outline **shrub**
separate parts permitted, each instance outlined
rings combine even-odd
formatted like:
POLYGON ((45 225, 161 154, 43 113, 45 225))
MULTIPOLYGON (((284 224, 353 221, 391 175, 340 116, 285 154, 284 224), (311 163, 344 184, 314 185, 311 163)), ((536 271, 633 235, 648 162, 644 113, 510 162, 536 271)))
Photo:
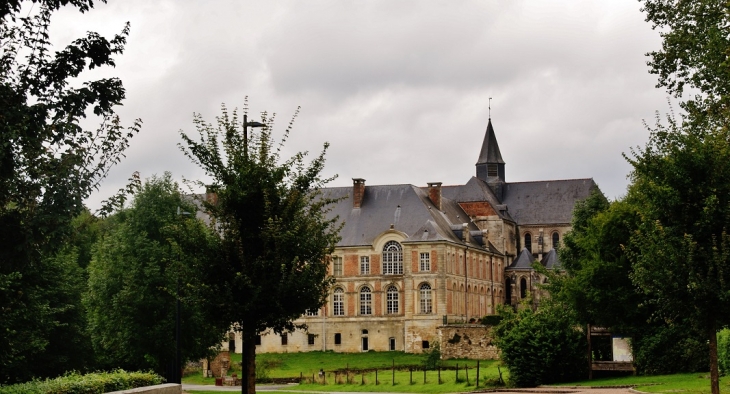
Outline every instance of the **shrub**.
POLYGON ((500 323, 502 319, 502 315, 485 315, 481 320, 481 324, 483 325, 492 326, 496 326, 500 323))
POLYGON ((584 333, 577 327, 569 308, 549 302, 544 302, 538 310, 534 311, 527 305, 517 313, 506 307, 501 308, 500 313, 503 319, 495 329, 496 343, 501 352, 501 358, 510 370, 509 383, 514 386, 525 387, 576 380, 587 376, 586 354, 587 344, 584 333))
MULTIPOLYGON (((709 349, 707 341, 704 335, 690 324, 662 324, 654 325, 648 324, 633 336, 632 343, 632 351, 636 368, 638 373, 647 375, 672 374, 683 372, 704 372, 709 371, 709 349)), ((720 347, 718 342, 718 354, 720 347)))
POLYGON ((422 363, 424 369, 429 370, 434 370, 441 365, 441 356, 440 343, 436 340, 430 348, 423 351, 424 357, 422 363))
POLYGON ((7 386, 0 386, 0 394, 98 394, 159 384, 163 383, 163 378, 151 372, 128 372, 121 370, 110 372, 100 372, 81 375, 75 372, 53 379, 39 380, 7 386))
POLYGON ((719 366, 721 372, 726 376, 730 370, 730 329, 726 328, 717 333, 718 362, 719 366))

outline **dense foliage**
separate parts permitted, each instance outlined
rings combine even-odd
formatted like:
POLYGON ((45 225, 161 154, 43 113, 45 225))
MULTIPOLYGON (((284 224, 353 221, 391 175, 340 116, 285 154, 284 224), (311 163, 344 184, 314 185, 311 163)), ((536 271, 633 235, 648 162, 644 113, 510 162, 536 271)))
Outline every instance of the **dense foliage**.
POLYGON ((127 129, 122 126, 114 111, 124 98, 125 92, 120 80, 113 78, 85 82, 80 76, 85 70, 114 65, 114 56, 122 54, 129 31, 128 25, 110 40, 92 32, 62 48, 50 48, 49 26, 53 12, 67 4, 84 12, 94 6, 90 0, 36 0, 32 12, 20 18, 20 1, 10 0, 0 5, 0 135, 0 331, 3 339, 0 343, 0 383, 23 381, 32 377, 51 376, 65 370, 85 367, 83 358, 74 354, 84 348, 71 349, 83 335, 79 287, 84 278, 74 261, 73 250, 62 250, 72 239, 73 221, 83 210, 82 202, 98 185, 112 166, 119 161, 131 137, 138 131, 139 121, 127 129), (79 122, 90 114, 101 122, 97 130, 84 130, 79 122))
MULTIPOLYGON (((262 113, 262 131, 249 135, 247 128, 234 111, 230 115, 223 106, 223 114, 218 117, 216 126, 206 123, 198 114, 195 119, 199 139, 195 140, 181 132, 184 143, 180 148, 214 180, 209 188, 217 197, 202 201, 221 233, 222 257, 209 266, 200 268, 200 275, 220 305, 219 316, 242 332, 244 357, 243 392, 255 393, 255 336, 269 329, 278 333, 296 328, 292 322, 309 310, 317 310, 324 304, 332 281, 327 274, 329 256, 340 238, 335 219, 326 218, 327 207, 332 201, 318 191, 329 179, 321 178, 327 144, 321 154, 305 165, 305 153, 298 153, 288 160, 280 161, 279 150, 274 148, 270 130, 274 119, 262 113)), ((285 133, 285 140, 293 126, 291 122, 285 133)))
POLYGON ((632 194, 622 199, 610 203, 597 191, 587 199, 577 204, 574 211, 573 228, 564 238, 564 244, 559 252, 564 273, 552 276, 549 287, 552 297, 568 305, 575 311, 578 323, 608 328, 615 334, 632 338, 632 349, 636 371, 642 374, 665 374, 683 372, 707 371, 708 365, 708 354, 703 332, 687 319, 664 320, 657 313, 657 308, 632 280, 633 266, 624 251, 640 224, 641 216, 632 194))
POLYGON ((510 308, 501 308, 499 313, 503 318, 495 330, 496 343, 501 352, 501 358, 509 369, 509 384, 518 387, 533 387, 538 385, 578 380, 587 377, 587 367, 586 352, 587 346, 585 333, 575 323, 575 317, 571 313, 571 309, 557 303, 546 301, 535 311, 525 303, 516 313, 510 308))
POLYGON ((642 218, 639 228, 632 237, 627 254, 633 265, 632 280, 641 290, 660 318, 666 321, 691 321, 703 333, 709 345, 710 368, 714 393, 718 383, 716 331, 730 323, 730 240, 728 224, 730 220, 730 132, 727 128, 689 123, 679 124, 670 116, 667 125, 657 123, 645 148, 633 152, 629 161, 633 167, 631 192, 642 218))
POLYGON ((150 369, 162 374, 173 365, 176 348, 176 299, 180 298, 181 353, 182 361, 201 359, 208 355, 211 348, 221 343, 223 334, 228 327, 215 324, 217 320, 209 317, 208 299, 199 296, 197 280, 201 267, 211 266, 217 257, 218 238, 202 220, 195 218, 196 206, 184 198, 170 174, 166 173, 163 177, 149 178, 135 195, 130 207, 122 210, 107 219, 106 234, 96 243, 89 269, 88 291, 83 302, 88 309, 89 331, 101 366, 141 369, 150 369))
POLYGON ((669 93, 678 97, 685 97, 682 107, 693 115, 692 121, 703 121, 711 120, 723 124, 727 124, 726 112, 730 107, 730 64, 727 59, 730 52, 730 8, 725 0, 640 0, 648 22, 658 31, 662 39, 662 49, 648 53, 650 72, 658 76, 658 86, 666 88, 669 93))
POLYGON ((0 386, 0 394, 99 394, 161 384, 164 380, 159 375, 143 372, 128 372, 120 370, 106 373, 92 373, 86 374, 70 373, 58 378, 42 380, 36 380, 29 382, 6 386, 0 386))

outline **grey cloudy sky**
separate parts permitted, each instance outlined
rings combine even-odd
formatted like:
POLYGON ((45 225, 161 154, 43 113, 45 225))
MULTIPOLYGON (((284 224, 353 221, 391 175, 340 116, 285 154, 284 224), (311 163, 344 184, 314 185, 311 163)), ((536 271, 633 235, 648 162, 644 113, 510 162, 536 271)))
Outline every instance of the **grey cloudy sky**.
POLYGON ((132 142, 127 155, 88 202, 92 207, 121 187, 135 170, 145 177, 169 171, 177 178, 201 179, 203 175, 178 149, 179 129, 193 134, 192 114, 196 111, 212 122, 225 102, 230 108, 242 106, 247 95, 253 115, 264 110, 277 113, 276 135, 280 135, 298 105, 303 107, 287 146, 289 153, 305 149, 316 155, 325 141, 331 142, 325 174, 340 174, 332 186, 350 185, 353 177, 365 178, 368 185, 407 183, 424 186, 429 182, 463 184, 472 176, 489 115, 488 100, 492 96, 492 118, 510 181, 593 177, 610 199, 624 195, 630 168, 620 154, 648 140, 642 118, 653 124, 655 110, 669 111, 666 92, 655 87, 656 77, 647 73, 645 52, 658 49, 661 40, 644 19, 638 0, 584 1, 447 0, 195 1, 111 0, 84 16, 68 9, 55 15, 51 31, 54 42, 65 43, 89 30, 108 35, 120 31, 125 21, 131 21, 131 33, 125 54, 118 59, 116 70, 91 73, 87 76, 114 75, 121 77, 127 89, 127 100, 119 112, 126 123, 142 117, 143 130, 132 142))

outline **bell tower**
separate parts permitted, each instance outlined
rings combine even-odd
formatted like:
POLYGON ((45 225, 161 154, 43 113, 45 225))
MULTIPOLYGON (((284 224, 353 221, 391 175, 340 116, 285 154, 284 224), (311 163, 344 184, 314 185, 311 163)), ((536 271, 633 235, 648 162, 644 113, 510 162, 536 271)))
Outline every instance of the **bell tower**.
POLYGON ((476 177, 487 183, 495 194, 501 201, 503 197, 502 193, 505 182, 505 163, 501 155, 492 123, 489 117, 487 128, 479 156, 476 166, 476 177))

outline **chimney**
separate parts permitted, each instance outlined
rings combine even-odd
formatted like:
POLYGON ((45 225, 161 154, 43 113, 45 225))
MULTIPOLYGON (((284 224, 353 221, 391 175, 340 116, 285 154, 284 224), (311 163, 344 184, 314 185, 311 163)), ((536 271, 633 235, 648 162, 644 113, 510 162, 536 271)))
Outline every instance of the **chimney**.
POLYGON ((429 197, 434 205, 439 211, 442 210, 441 201, 441 188, 442 182, 432 182, 428 183, 429 193, 429 197))
POLYGON ((206 188, 206 194, 205 198, 206 202, 207 202, 214 206, 218 204, 218 195, 217 193, 218 187, 214 185, 207 185, 206 188))
POLYGON ((361 208, 362 203, 364 195, 365 187, 365 179, 359 178, 352 178, 353 182, 353 208, 361 208))

